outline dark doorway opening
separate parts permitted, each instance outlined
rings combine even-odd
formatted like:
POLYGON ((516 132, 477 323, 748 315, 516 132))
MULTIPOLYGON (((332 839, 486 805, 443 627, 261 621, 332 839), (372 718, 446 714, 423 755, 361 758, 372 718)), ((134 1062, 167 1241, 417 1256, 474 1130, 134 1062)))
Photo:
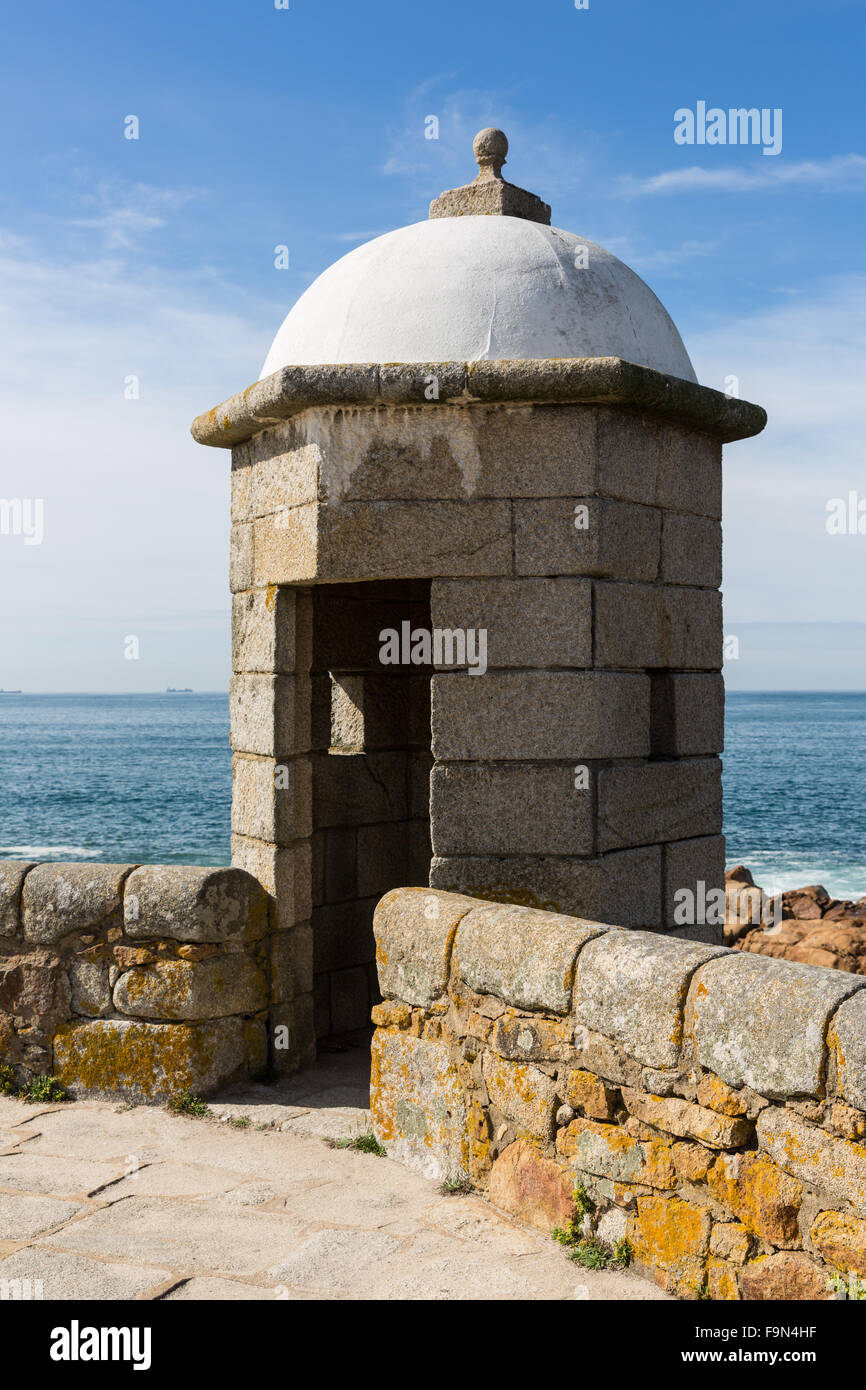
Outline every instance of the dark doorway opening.
POLYGON ((370 1009, 378 999, 372 919, 377 900, 391 888, 427 884, 431 857, 429 791, 431 765, 430 667, 382 662, 383 633, 410 622, 412 629, 430 628, 430 582, 399 580, 316 586, 312 591, 313 625, 311 679, 313 802, 312 834, 314 969, 317 1038, 332 1043, 370 1028, 370 1009))

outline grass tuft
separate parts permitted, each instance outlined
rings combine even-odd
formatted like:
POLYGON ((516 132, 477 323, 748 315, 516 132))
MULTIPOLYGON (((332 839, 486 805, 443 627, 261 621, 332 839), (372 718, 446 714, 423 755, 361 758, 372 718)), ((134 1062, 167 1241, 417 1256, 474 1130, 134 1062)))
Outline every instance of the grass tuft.
POLYGON ((329 1146, 336 1149, 349 1149, 381 1157, 386 1156, 386 1150, 382 1147, 371 1130, 358 1136, 352 1137, 347 1137, 329 1141, 329 1146))

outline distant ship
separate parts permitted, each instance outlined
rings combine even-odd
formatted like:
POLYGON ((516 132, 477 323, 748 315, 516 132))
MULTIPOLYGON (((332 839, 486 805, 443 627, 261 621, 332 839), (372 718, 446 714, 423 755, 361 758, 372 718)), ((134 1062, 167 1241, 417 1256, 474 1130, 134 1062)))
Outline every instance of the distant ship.
POLYGON ((0 694, 20 694, 23 692, 20 690, 6 690, 0 687, 0 694))
POLYGON ((191 688, 181 688, 167 687, 165 693, 194 693, 191 688))

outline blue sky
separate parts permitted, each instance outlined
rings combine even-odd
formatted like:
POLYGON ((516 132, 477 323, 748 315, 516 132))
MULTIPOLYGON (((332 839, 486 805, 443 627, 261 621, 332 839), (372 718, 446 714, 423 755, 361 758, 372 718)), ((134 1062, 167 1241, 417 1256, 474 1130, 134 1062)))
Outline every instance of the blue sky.
POLYGON ((866 14, 858 0, 765 0, 711 7, 643 0, 533 0, 407 6, 394 0, 291 0, 287 11, 266 0, 47 3, 7 8, 0 192, 0 395, 4 434, 1 496, 45 498, 45 541, 37 547, 0 535, 1 686, 40 689, 225 688, 228 671, 228 458, 191 443, 191 417, 255 379, 284 312, 320 271, 363 239, 425 216, 430 197, 473 176, 471 138, 482 125, 502 125, 512 141, 506 175, 552 203, 554 223, 606 245, 646 278, 676 320, 702 381, 718 388, 736 374, 742 395, 766 405, 772 422, 762 438, 730 446, 726 458, 725 623, 740 639, 740 659, 725 671, 731 688, 866 688, 866 535, 827 535, 827 499, 866 491, 862 415, 866 371, 864 205, 866 178, 862 77, 866 14), (782 109, 784 146, 777 157, 753 147, 676 145, 673 112, 697 104, 782 109), (291 269, 274 269, 274 245, 290 246, 291 269), (125 636, 140 637, 140 660, 123 659, 125 636), (140 140, 124 140, 124 117, 139 117, 140 140), (439 140, 424 139, 426 116, 439 117, 439 140), (140 379, 140 399, 123 398, 129 375, 140 379))

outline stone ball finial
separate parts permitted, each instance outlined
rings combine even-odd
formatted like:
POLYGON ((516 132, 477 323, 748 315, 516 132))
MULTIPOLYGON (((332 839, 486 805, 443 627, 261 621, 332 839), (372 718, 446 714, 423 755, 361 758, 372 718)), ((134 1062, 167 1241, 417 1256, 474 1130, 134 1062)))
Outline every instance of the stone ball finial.
POLYGON ((482 175, 501 177, 501 168, 505 162, 509 146, 507 138, 503 131, 489 126, 477 133, 473 142, 473 150, 482 175))

